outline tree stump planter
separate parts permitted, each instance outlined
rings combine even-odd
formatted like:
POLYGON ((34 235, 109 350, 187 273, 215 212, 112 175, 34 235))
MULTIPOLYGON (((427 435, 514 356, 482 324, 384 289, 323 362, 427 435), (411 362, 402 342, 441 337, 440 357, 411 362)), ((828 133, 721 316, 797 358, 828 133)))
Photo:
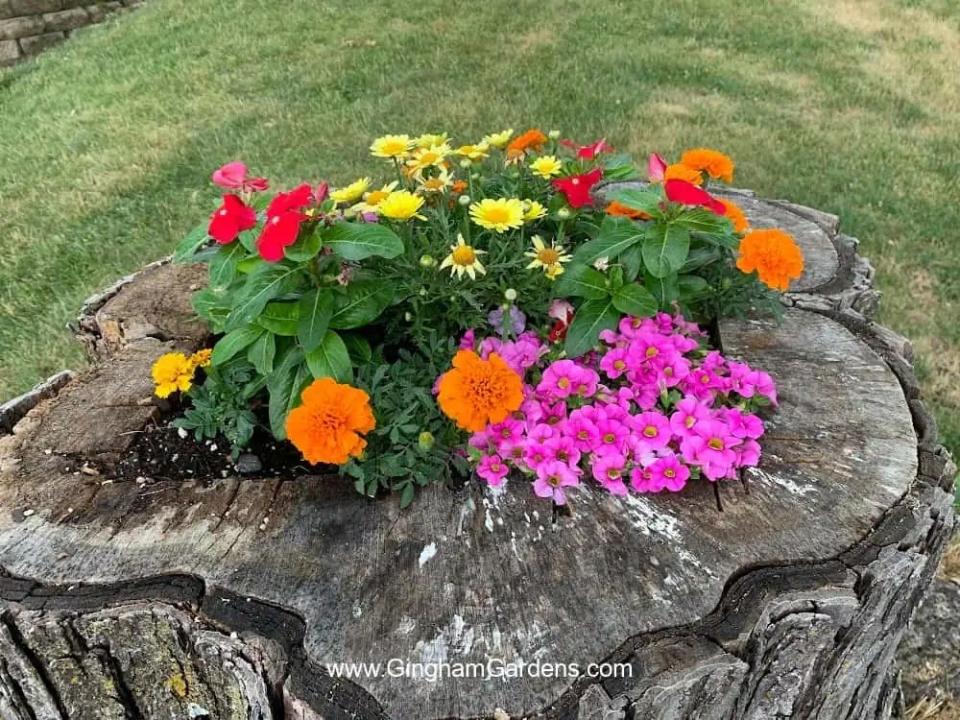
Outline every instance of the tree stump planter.
POLYGON ((0 437, 0 597, 0 718, 459 718, 491 716, 570 718, 886 718, 899 697, 894 654, 911 615, 930 583, 952 527, 952 465, 920 400, 907 342, 869 319, 877 304, 870 265, 856 255, 856 241, 839 233, 836 216, 737 194, 754 226, 783 226, 802 243, 809 267, 790 293, 783 322, 723 322, 719 331, 725 352, 769 371, 780 385, 781 406, 766 433, 762 465, 743 482, 712 487, 699 482, 680 494, 619 498, 584 487, 574 496, 572 515, 553 518, 550 505, 515 486, 497 494, 476 484, 458 492, 432 486, 405 512, 391 499, 369 502, 336 477, 230 477, 116 480, 110 471, 160 409, 151 397, 150 364, 167 349, 193 350, 204 341, 205 329, 190 316, 189 293, 203 277, 196 268, 157 263, 87 303, 76 329, 97 362, 92 369, 7 411, 0 437), (413 663, 630 663, 633 678, 536 677, 415 679, 387 677, 331 678, 327 662, 383 663, 393 659, 413 663))

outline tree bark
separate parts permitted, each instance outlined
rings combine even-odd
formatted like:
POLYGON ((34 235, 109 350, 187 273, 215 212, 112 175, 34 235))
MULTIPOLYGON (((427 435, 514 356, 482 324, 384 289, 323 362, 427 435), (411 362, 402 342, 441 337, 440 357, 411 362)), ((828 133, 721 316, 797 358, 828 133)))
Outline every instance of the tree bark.
POLYGON ((583 487, 572 500, 573 515, 553 517, 549 506, 518 485, 504 491, 431 487, 405 512, 393 500, 367 501, 337 477, 140 478, 136 483, 110 478, 116 462, 160 409, 151 398, 149 367, 157 355, 172 348, 192 350, 206 341, 206 331, 190 314, 189 295, 203 277, 196 268, 158 263, 89 302, 75 328, 97 362, 90 370, 34 397, 6 420, 12 432, 0 438, 0 599, 0 718, 451 718, 501 715, 555 718, 890 718, 899 697, 894 651, 932 578, 953 524, 951 459, 937 443, 935 424, 922 405, 907 341, 871 321, 877 300, 870 269, 832 215, 735 192, 753 225, 787 227, 804 246, 808 270, 787 295, 784 322, 722 322, 723 351, 772 372, 780 387, 781 405, 769 425, 761 466, 741 483, 696 484, 680 495, 618 498, 583 487), (391 659, 413 663, 627 663, 633 677, 599 680, 583 677, 445 678, 435 682, 391 677, 333 678, 325 668, 333 662, 386 662, 391 659))

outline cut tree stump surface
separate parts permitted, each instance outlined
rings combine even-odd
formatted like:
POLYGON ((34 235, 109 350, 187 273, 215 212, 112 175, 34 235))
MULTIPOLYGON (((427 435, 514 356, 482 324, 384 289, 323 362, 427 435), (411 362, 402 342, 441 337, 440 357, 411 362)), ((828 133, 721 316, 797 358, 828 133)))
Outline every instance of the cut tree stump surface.
POLYGON ((157 355, 173 348, 194 349, 207 334, 189 315, 189 289, 199 282, 196 268, 160 264, 90 305, 76 327, 102 362, 33 409, 0 444, 0 581, 7 603, 0 634, 0 707, 53 707, 52 717, 125 717, 132 706, 144 717, 205 711, 212 717, 440 718, 536 714, 566 718, 811 717, 889 717, 897 688, 891 661, 899 638, 930 579, 953 521, 949 488, 954 470, 920 402, 903 341, 851 308, 869 288, 852 239, 839 235, 833 215, 737 195, 752 222, 789 228, 804 245, 808 272, 792 289, 783 321, 726 321, 719 328, 724 352, 773 374, 782 402, 768 425, 761 464, 745 481, 720 484, 720 511, 711 485, 696 482, 679 494, 617 498, 584 485, 572 496, 572 516, 553 519, 550 505, 515 480, 496 493, 475 483, 462 491, 428 487, 405 512, 391 499, 368 501, 337 477, 248 477, 109 480, 112 465, 159 410, 150 397, 149 367, 157 355), (322 671, 327 662, 385 662, 394 658, 410 663, 516 661, 587 665, 609 659, 632 663, 632 680, 575 681, 569 677, 447 678, 437 682, 388 677, 336 680, 322 671), (92 689, 103 677, 126 688, 110 700, 92 689), (105 341, 104 323, 116 322, 123 340, 105 341), (83 715, 93 701, 117 714, 83 715), (68 646, 73 665, 51 661, 68 646), (829 286, 829 295, 804 291, 829 286))

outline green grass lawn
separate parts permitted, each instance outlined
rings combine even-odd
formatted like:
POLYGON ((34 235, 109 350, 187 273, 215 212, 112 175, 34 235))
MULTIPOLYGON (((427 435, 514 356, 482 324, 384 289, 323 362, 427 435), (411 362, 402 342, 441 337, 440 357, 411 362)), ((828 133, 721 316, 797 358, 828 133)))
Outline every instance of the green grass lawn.
POLYGON ((536 125, 585 141, 601 136, 640 158, 653 149, 674 157, 686 146, 705 145, 725 150, 739 162, 737 184, 837 213, 878 268, 885 321, 916 341, 922 380, 949 443, 960 448, 960 205, 957 192, 960 136, 960 11, 954 0, 777 2, 656 0, 577 2, 510 0, 398 3, 301 0, 152 0, 144 8, 87 32, 34 62, 0 73, 0 399, 59 369, 83 363, 79 346, 63 328, 87 294, 148 261, 168 253, 180 235, 204 218, 217 198, 208 173, 224 161, 240 158, 281 186, 304 179, 346 181, 381 168, 366 152, 371 137, 386 132, 448 131, 462 141, 502 128, 536 125))

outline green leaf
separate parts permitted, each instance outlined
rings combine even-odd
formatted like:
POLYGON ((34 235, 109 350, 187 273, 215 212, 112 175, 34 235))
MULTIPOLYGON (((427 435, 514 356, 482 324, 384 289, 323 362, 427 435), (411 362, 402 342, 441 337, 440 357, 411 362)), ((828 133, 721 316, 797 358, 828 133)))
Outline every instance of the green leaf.
POLYGON ((701 268, 707 265, 720 261, 722 257, 721 252, 714 247, 696 247, 691 249, 685 262, 680 271, 682 273, 687 273, 701 268))
POLYGON ((371 256, 377 256, 389 259, 395 258, 404 252, 404 245, 399 236, 386 226, 375 223, 368 223, 344 221, 332 226, 324 231, 323 236, 326 246, 330 247, 342 258, 352 261, 358 261, 371 256))
POLYGON ((226 362, 253 343, 264 333, 263 328, 255 327, 242 327, 227 333, 214 345, 212 356, 212 365, 219 366, 226 362))
POLYGON ((620 254, 619 261, 624 269, 625 276, 628 281, 633 281, 637 279, 643 267, 641 245, 635 245, 620 254))
POLYGON ((655 189, 649 188, 623 188, 610 194, 610 199, 618 202, 630 208, 655 216, 660 215, 660 206, 664 199, 662 192, 659 187, 655 189))
POLYGON ((217 293, 208 287, 195 293, 191 301, 194 311, 203 319, 208 322, 214 332, 222 332, 223 326, 230 311, 230 307, 222 293, 217 293))
POLYGON ((333 331, 328 331, 319 346, 306 354, 306 361, 312 375, 316 379, 324 377, 331 377, 339 382, 351 382, 353 377, 353 368, 346 345, 339 335, 333 331))
POLYGON ((645 286, 650 292, 656 300, 661 310, 668 311, 672 311, 672 305, 678 299, 679 295, 677 280, 677 275, 671 274, 664 278, 658 278, 652 275, 649 272, 645 274, 645 286))
POLYGON ((299 304, 295 302, 269 302, 256 320, 257 324, 275 334, 280 336, 291 337, 296 336, 298 331, 299 309, 299 304))
POLYGON ((362 280, 350 284, 335 296, 335 309, 330 321, 329 326, 336 329, 350 329, 363 326, 371 322, 378 317, 393 299, 393 287, 388 283, 378 280, 362 280))
POLYGON ((628 248, 642 240, 645 232, 644 227, 627 218, 608 216, 603 220, 598 237, 583 244, 575 251, 574 260, 582 265, 589 265, 601 258, 613 259, 628 248))
POLYGON ((690 247, 690 233, 688 229, 670 223, 658 222, 650 226, 642 246, 642 255, 644 264, 649 272, 656 277, 663 277, 678 272, 686 260, 690 247))
POLYGON ((673 224, 683 227, 691 231, 712 234, 726 234, 732 231, 732 225, 730 220, 724 216, 718 215, 702 207, 691 207, 685 209, 672 220, 673 224))
POLYGON ((709 284, 706 279, 697 275, 686 274, 678 276, 678 288, 680 296, 685 300, 689 300, 694 299, 706 293, 709 288, 709 284))
POLYGON ((566 353, 568 357, 575 358, 587 352, 596 344, 601 331, 615 328, 620 318, 620 314, 614 306, 612 298, 594 299, 584 301, 576 311, 573 321, 568 331, 565 344, 566 353))
POLYGON ((279 364, 270 375, 267 382, 267 387, 269 395, 268 410, 270 426, 273 434, 277 439, 282 440, 286 437, 284 424, 289 411, 300 403, 300 394, 309 379, 309 371, 304 362, 303 352, 297 347, 292 347, 284 355, 279 364))
POLYGON ((276 351, 276 336, 269 332, 265 332, 247 349, 247 359, 261 375, 268 375, 272 372, 276 351))
POLYGON ((265 265, 255 271, 248 277, 241 299, 234 307, 226 321, 226 329, 231 330, 254 320, 261 312, 268 302, 289 289, 293 285, 297 275, 302 271, 302 267, 280 263, 265 265))
POLYGON ((334 298, 330 290, 317 288, 305 293, 299 302, 297 337, 306 352, 310 352, 319 346, 324 339, 334 310, 334 298))
POLYGON ((323 245, 323 240, 316 228, 312 228, 309 232, 303 233, 293 245, 285 249, 285 257, 290 260, 296 262, 305 262, 310 260, 318 254, 323 245))
POLYGON ((606 280, 602 273, 591 266, 572 262, 554 284, 554 297, 582 297, 590 299, 598 299, 608 295, 606 280))
POLYGON ((622 286, 613 294, 612 301, 616 309, 625 314, 640 317, 647 317, 653 315, 658 309, 658 302, 649 291, 641 285, 633 283, 622 286))
POLYGON ((246 256, 246 250, 238 242, 222 247, 209 264, 209 286, 215 290, 227 288, 236 277, 239 263, 246 256))
POLYGON ((341 336, 348 350, 353 365, 364 365, 371 362, 373 355, 370 344, 365 337, 356 333, 346 333, 341 336))
POLYGON ((400 500, 400 508, 403 509, 409 506, 413 501, 415 494, 415 487, 413 483, 407 483, 402 490, 400 500))
POLYGON ((178 244, 175 249, 173 256, 173 262, 184 262, 189 261, 196 252, 209 240, 209 236, 207 232, 207 225, 205 224, 196 227, 187 234, 178 244))

